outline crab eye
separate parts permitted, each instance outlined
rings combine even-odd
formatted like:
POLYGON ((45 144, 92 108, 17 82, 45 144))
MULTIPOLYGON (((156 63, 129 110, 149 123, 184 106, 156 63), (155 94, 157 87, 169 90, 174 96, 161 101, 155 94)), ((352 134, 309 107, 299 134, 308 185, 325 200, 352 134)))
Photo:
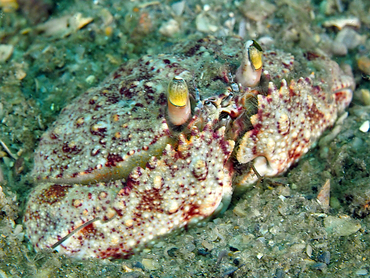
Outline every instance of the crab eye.
POLYGON ((168 88, 168 117, 171 123, 175 125, 181 125, 185 123, 189 119, 191 112, 188 87, 185 80, 179 76, 175 76, 169 83, 168 88))
POLYGON ((175 76, 168 86, 168 99, 174 106, 181 107, 185 106, 187 104, 189 96, 188 89, 187 85, 184 79, 178 76, 175 76))
POLYGON ((261 76, 263 63, 262 54, 262 49, 259 44, 255 41, 250 40, 245 43, 243 53, 243 57, 242 62, 236 73, 235 77, 238 83, 239 83, 244 87, 255 87, 259 83, 261 76))
POLYGON ((262 50, 258 43, 257 42, 253 40, 253 44, 249 46, 248 51, 248 55, 249 59, 251 62, 252 66, 255 71, 261 69, 262 67, 262 50))

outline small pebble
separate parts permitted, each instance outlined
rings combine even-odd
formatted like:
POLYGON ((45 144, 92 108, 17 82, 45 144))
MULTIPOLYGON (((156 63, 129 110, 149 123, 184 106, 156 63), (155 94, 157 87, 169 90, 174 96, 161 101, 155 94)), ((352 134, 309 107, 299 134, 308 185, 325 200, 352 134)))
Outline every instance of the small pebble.
POLYGON ((370 104, 370 91, 367 89, 361 89, 361 96, 363 103, 367 106, 369 106, 370 104))
POLYGON ((311 245, 308 244, 306 248, 306 253, 308 257, 311 257, 312 256, 312 252, 313 250, 311 246, 311 245))
POLYGON ((318 195, 317 198, 317 199, 321 206, 324 210, 325 211, 329 209, 330 191, 330 179, 327 179, 325 183, 320 190, 318 195))
POLYGON ((200 249, 198 249, 197 254, 202 256, 206 256, 207 255, 211 253, 205 250, 207 249, 202 248, 200 249))
POLYGON ((108 9, 104 8, 100 11, 100 16, 103 21, 104 26, 108 26, 109 25, 114 21, 114 17, 110 12, 108 9))
POLYGON ((274 277, 277 278, 281 278, 285 277, 285 271, 284 273, 283 269, 277 269, 274 277))
POLYGON ((200 13, 196 18, 196 27, 198 31, 208 33, 212 33, 217 31, 218 30, 218 26, 217 25, 214 21, 214 19, 209 16, 205 13, 200 13))
POLYGON ((208 250, 212 250, 214 248, 213 244, 212 244, 209 242, 205 240, 202 241, 202 246, 206 248, 208 250))
POLYGON ((139 272, 135 271, 133 272, 125 273, 120 277, 125 278, 137 278, 142 277, 142 274, 139 272))
POLYGON ((244 205, 242 203, 238 203, 233 210, 233 213, 237 216, 242 217, 246 217, 248 215, 248 211, 246 210, 244 205))
POLYGON ((108 35, 108 37, 112 35, 113 31, 113 30, 112 26, 108 26, 104 28, 104 32, 107 37, 108 35))
POLYGON ((274 39, 272 37, 268 36, 262 36, 264 37, 260 37, 258 42, 259 42, 260 45, 265 45, 263 46, 268 47, 274 44, 274 39))
POLYGON ((7 61, 11 56, 13 52, 14 48, 12 45, 2 44, 0 44, 0 63, 3 63, 7 61))
POLYGON ((7 278, 8 277, 6 273, 4 271, 0 269, 0 277, 3 278, 7 278))
POLYGON ((343 43, 337 42, 333 42, 332 45, 332 53, 337 56, 343 56, 347 55, 348 51, 348 50, 345 44, 343 43))
POLYGON ((211 9, 210 5, 206 4, 203 6, 203 10, 206 12, 210 10, 211 9))
POLYGON ((93 84, 95 82, 96 78, 94 75, 90 75, 86 78, 85 82, 86 80, 86 83, 91 84, 93 84))
POLYGON ((44 32, 44 35, 49 36, 56 36, 65 37, 70 34, 82 28, 87 25, 93 21, 93 17, 88 17, 84 18, 81 13, 77 13, 73 15, 66 15, 59 18, 50 19, 42 24, 38 25, 37 28, 38 31, 44 32))
POLYGON ((337 197, 330 197, 330 207, 334 209, 339 209, 341 206, 341 204, 337 197))
POLYGON ((145 269, 142 263, 138 262, 134 262, 136 263, 133 263, 133 267, 143 269, 141 270, 145 270, 145 269))
POLYGON ((142 261, 142 265, 146 268, 145 269, 152 271, 158 269, 158 267, 157 262, 151 259, 145 259, 145 257, 142 261))
MULTIPOLYGON (((19 6, 16 0, 4 0, 0 1, 0 8, 1 8, 3 12, 8 13, 16 11, 19 7, 19 6)), ((0 277, 2 277, 1 274, 0 277)))
POLYGON ((275 12, 276 8, 276 6, 268 1, 261 0, 259 1, 249 1, 247 0, 239 6, 243 15, 247 18, 257 22, 260 22, 267 18, 267 17, 275 12))
POLYGON ((361 125, 359 129, 360 131, 365 133, 369 131, 370 126, 370 122, 368 120, 366 121, 361 125))
POLYGON ((330 265, 330 252, 328 251, 326 251, 324 252, 318 256, 318 261, 322 262, 328 265, 329 263, 330 265))
POLYGON ((236 267, 232 267, 228 269, 223 273, 222 277, 224 277, 228 276, 232 274, 237 270, 239 269, 236 267))
POLYGON ((350 147, 351 145, 354 149, 358 151, 359 150, 362 148, 363 148, 363 143, 364 145, 363 139, 362 141, 359 137, 355 137, 350 144, 350 147))
POLYGON ((367 269, 360 269, 356 271, 356 275, 363 276, 367 275, 368 273, 367 269))
POLYGON ((321 263, 316 263, 312 265, 312 269, 320 270, 321 271, 325 272, 327 268, 327 265, 324 263, 319 262, 321 263))
POLYGON ((348 236, 352 234, 357 232, 361 227, 359 221, 355 220, 350 217, 346 215, 345 215, 337 217, 335 216, 329 216, 324 219, 324 225, 326 230, 329 235, 338 236, 348 236))
POLYGON ((358 45, 363 44, 364 44, 366 40, 366 36, 362 36, 352 29, 348 28, 343 28, 337 35, 335 39, 334 43, 341 43, 345 45, 348 50, 353 49, 357 47, 358 45))
POLYGON ((370 58, 369 58, 366 56, 361 56, 357 61, 358 68, 365 74, 368 75, 370 75, 370 58))
POLYGON ((178 23, 175 19, 171 19, 163 23, 159 29, 159 32, 163 35, 167 37, 171 37, 175 35, 175 34, 179 32, 180 28, 179 24, 178 23))
POLYGON ((180 2, 175 2, 175 3, 171 5, 171 7, 175 14, 178 16, 182 15, 183 12, 185 7, 185 1, 178 1, 180 2))
POLYGON ((26 73, 24 70, 20 69, 19 69, 15 71, 15 75, 16 79, 21 80, 25 78, 27 74, 26 73))
POLYGON ((217 265, 219 265, 223 258, 227 256, 227 251, 225 250, 223 250, 219 253, 218 258, 216 264, 217 265))

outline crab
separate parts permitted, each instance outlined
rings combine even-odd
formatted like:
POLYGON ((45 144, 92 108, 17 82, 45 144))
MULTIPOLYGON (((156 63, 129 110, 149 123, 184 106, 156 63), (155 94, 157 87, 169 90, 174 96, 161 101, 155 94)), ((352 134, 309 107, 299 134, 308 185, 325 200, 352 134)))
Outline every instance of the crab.
POLYGON ((255 170, 262 176, 275 176, 283 173, 310 149, 325 129, 333 125, 337 117, 351 102, 354 79, 349 75, 344 73, 336 63, 327 58, 313 55, 297 57, 279 50, 263 51, 255 41, 245 43, 239 38, 229 38, 222 41, 211 36, 198 41, 175 46, 170 54, 148 55, 123 65, 98 86, 87 91, 63 109, 59 117, 42 137, 35 153, 35 161, 32 173, 37 184, 31 194, 27 204, 24 219, 28 237, 37 251, 43 249, 54 249, 60 253, 79 258, 125 258, 169 233, 206 220, 227 209, 234 191, 243 189, 258 179, 255 170), (298 74, 305 77, 297 79, 298 74))

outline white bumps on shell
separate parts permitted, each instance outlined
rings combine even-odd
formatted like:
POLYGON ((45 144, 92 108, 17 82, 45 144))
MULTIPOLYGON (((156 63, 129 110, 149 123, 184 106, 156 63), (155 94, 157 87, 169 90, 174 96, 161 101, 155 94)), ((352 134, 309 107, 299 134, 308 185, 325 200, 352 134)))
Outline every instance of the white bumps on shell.
POLYGON ((204 159, 197 157, 192 161, 190 168, 191 166, 191 170, 195 178, 199 180, 203 180, 207 177, 208 171, 208 169, 206 161, 204 159))

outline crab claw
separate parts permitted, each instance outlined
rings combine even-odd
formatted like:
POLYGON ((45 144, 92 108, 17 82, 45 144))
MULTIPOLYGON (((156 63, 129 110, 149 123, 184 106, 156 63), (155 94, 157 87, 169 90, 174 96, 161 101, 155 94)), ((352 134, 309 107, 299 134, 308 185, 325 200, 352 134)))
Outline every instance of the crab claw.
POLYGON ((181 133, 177 139, 182 143, 178 147, 167 144, 160 158, 152 156, 145 167, 135 167, 126 179, 116 180, 104 183, 98 182, 87 185, 79 184, 65 184, 45 183, 35 188, 27 205, 24 219, 28 236, 37 250, 46 249, 54 249, 60 253, 78 258, 127 258, 136 250, 152 244, 160 237, 188 226, 197 224, 225 210, 231 202, 233 167, 228 161, 236 143, 225 138, 225 126, 215 131, 212 123, 208 121, 203 130, 193 127, 192 134, 188 139, 181 133))
POLYGON ((184 79, 178 76, 175 76, 168 86, 168 117, 171 123, 175 125, 182 125, 188 120, 191 115, 191 108, 190 104, 188 88, 186 83, 184 79))
POLYGON ((241 84, 244 87, 255 87, 259 82, 261 77, 263 61, 262 60, 262 50, 256 41, 248 40, 245 45, 245 47, 243 51, 243 55, 242 62, 236 73, 236 78, 237 82, 241 84))

